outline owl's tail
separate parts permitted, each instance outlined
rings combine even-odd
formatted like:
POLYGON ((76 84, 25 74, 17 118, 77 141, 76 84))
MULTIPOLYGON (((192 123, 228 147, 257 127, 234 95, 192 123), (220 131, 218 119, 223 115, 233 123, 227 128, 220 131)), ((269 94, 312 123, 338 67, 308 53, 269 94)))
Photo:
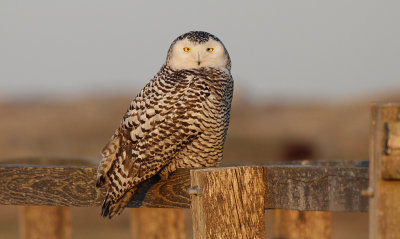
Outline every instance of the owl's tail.
POLYGON ((127 191, 118 201, 114 202, 110 199, 108 195, 105 198, 103 203, 101 212, 101 216, 110 218, 111 219, 113 216, 121 214, 125 207, 127 206, 131 199, 133 195, 135 190, 131 189, 132 190, 127 191))

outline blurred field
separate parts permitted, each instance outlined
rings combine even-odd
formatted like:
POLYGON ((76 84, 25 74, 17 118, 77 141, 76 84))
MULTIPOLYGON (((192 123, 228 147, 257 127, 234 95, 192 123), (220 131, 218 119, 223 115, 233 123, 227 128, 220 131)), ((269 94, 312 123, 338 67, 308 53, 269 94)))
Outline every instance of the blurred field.
MULTIPOLYGON (((231 121, 226 144, 224 162, 241 162, 258 163, 285 158, 291 159, 298 157, 294 151, 290 157, 290 150, 306 151, 304 156, 326 160, 367 159, 368 119, 368 103, 337 105, 323 105, 313 104, 294 105, 290 104, 280 105, 253 105, 241 104, 234 102, 231 117, 231 121)), ((0 148, 2 152, 1 158, 44 156, 81 156, 98 157, 100 150, 118 126, 121 119, 130 101, 130 97, 116 97, 104 99, 80 99, 68 101, 42 102, 0 102, 0 148)))
MULTIPOLYGON (((310 159, 339 160, 368 160, 368 133, 369 127, 368 102, 364 101, 350 104, 276 104, 252 105, 243 100, 235 99, 225 151, 224 163, 245 163, 262 164, 269 161, 310 159)), ((2 159, 42 156, 99 157, 99 151, 118 125, 129 103, 131 97, 109 97, 105 98, 78 99, 66 101, 40 101, 0 102, 0 147, 2 159)), ((128 212, 124 212, 121 216, 111 221, 100 218, 98 208, 73 208, 73 238, 106 238, 111 234, 120 238, 129 238, 128 212)), ((367 214, 336 213, 334 217, 333 230, 333 238, 367 238, 367 214)), ((0 238, 18 238, 18 208, 11 206, 0 206, 0 238)))

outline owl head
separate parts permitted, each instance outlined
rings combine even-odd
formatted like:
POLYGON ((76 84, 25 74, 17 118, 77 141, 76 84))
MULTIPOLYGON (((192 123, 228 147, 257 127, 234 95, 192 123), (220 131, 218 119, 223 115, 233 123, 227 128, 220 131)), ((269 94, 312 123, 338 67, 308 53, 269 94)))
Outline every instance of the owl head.
POLYGON ((169 49, 166 62, 166 65, 176 70, 191 69, 206 67, 224 68, 230 71, 231 63, 229 55, 223 43, 215 36, 209 33, 201 31, 191 31, 180 36, 174 40, 169 49))

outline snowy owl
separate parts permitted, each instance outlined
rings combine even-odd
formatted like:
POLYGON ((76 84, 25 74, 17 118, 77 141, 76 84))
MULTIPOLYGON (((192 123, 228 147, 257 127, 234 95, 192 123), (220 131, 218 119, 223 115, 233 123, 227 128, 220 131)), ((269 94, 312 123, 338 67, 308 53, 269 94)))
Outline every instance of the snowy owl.
POLYGON ((167 55, 166 61, 154 78, 148 83, 132 101, 120 125, 102 151, 102 159, 98 168, 96 187, 107 186, 107 192, 102 206, 101 215, 110 218, 121 213, 128 203, 140 183, 158 173, 164 180, 178 168, 192 168, 214 166, 222 160, 224 144, 230 119, 230 112, 233 90, 233 80, 230 72, 231 68, 231 63, 229 55, 222 42, 214 35, 201 31, 191 31, 180 36, 172 42, 167 55))

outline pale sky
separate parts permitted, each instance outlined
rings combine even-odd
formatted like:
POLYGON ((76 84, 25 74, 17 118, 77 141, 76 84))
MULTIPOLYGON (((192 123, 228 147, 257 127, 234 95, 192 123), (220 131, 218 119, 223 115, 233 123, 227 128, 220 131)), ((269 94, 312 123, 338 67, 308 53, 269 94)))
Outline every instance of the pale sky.
POLYGON ((56 1, 52 0, 22 1, 0 0, 0 98, 43 97, 103 94, 117 94, 121 92, 132 92, 132 96, 154 76, 164 62, 169 45, 178 35, 191 30, 203 30, 215 34, 223 41, 231 56, 236 89, 241 89, 241 93, 256 99, 324 99, 336 100, 349 99, 387 90, 400 92, 400 1, 339 0, 329 1, 314 0, 287 1, 129 1, 87 0, 56 1))

